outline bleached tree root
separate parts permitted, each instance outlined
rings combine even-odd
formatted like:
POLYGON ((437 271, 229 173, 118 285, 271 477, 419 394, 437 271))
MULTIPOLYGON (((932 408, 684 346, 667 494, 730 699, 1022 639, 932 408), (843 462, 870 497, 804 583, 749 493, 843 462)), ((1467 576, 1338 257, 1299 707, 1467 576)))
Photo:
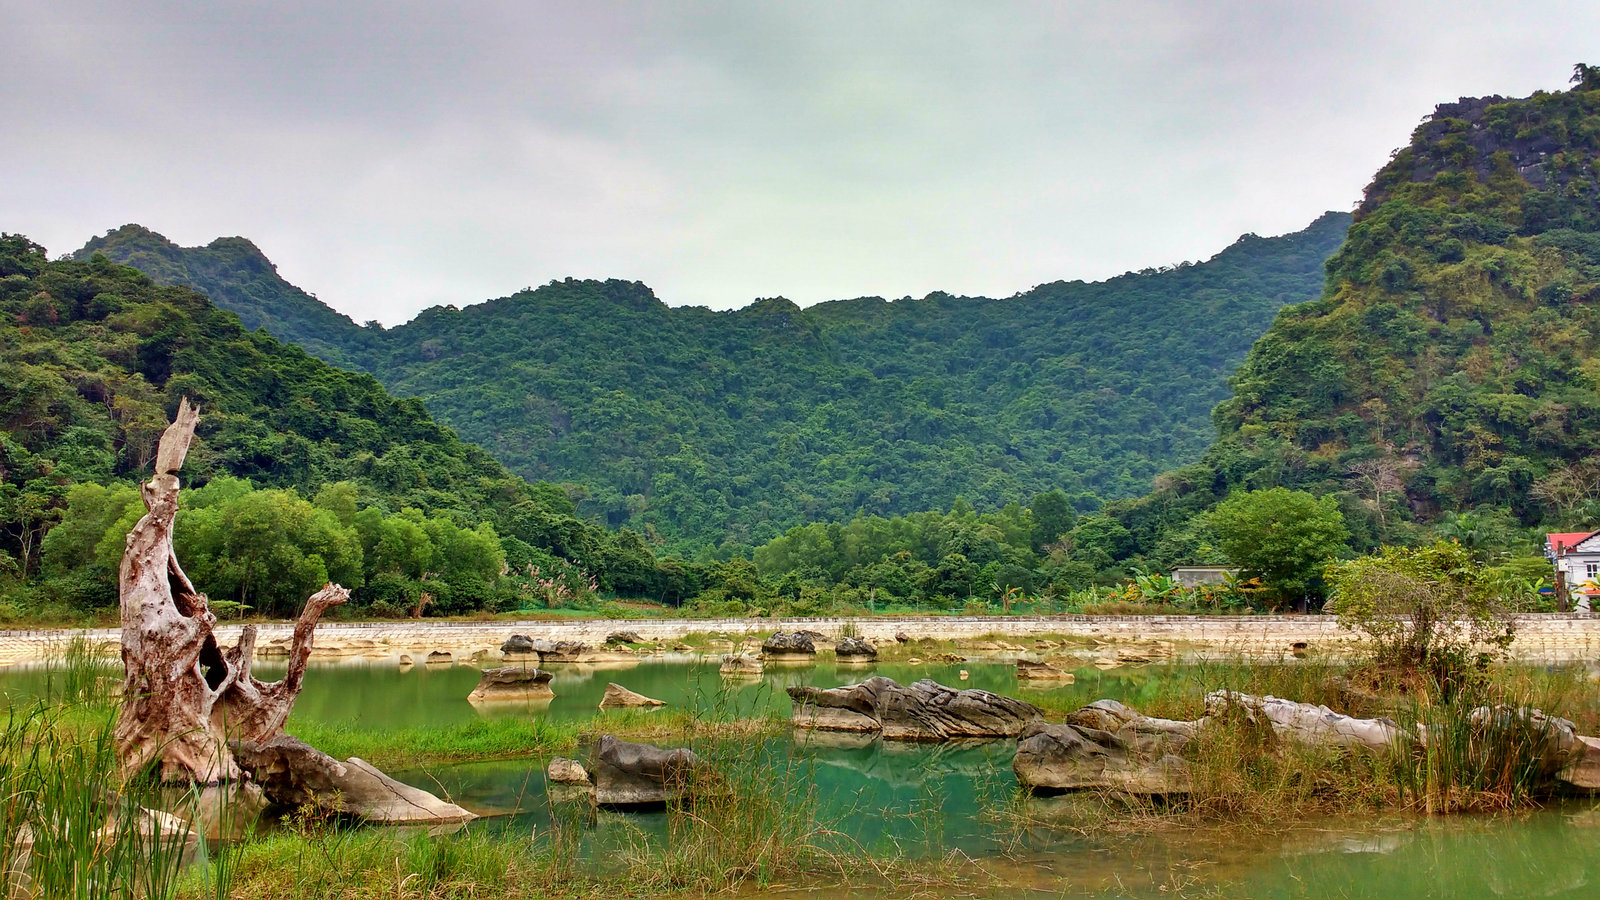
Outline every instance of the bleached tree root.
POLYGON ((183 399, 173 423, 161 434, 154 475, 140 489, 147 512, 129 533, 119 575, 123 659, 125 670, 122 710, 114 733, 120 760, 129 772, 156 764, 162 780, 211 784, 240 778, 240 769, 228 745, 229 738, 262 741, 280 733, 301 687, 317 621, 328 608, 346 601, 349 591, 331 583, 309 598, 295 629, 287 675, 276 683, 262 683, 251 674, 256 629, 247 626, 237 647, 220 649, 214 634, 216 621, 205 595, 196 590, 178 563, 172 542, 180 485, 177 476, 194 436, 199 411, 183 399))

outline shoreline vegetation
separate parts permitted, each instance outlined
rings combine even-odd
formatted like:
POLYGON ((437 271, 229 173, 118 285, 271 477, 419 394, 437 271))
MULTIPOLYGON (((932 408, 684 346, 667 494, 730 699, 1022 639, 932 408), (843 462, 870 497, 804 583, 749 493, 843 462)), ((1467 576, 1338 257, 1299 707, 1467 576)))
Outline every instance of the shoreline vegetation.
MULTIPOLYGON (((1211 722, 1185 755, 1194 771, 1192 792, 1159 799, 1100 789, 1039 796, 1022 789, 984 789, 976 815, 993 830, 983 849, 948 841, 936 803, 895 840, 863 843, 852 836, 848 817, 878 814, 871 809, 824 809, 806 737, 788 738, 787 716, 749 716, 715 697, 685 710, 599 712, 576 721, 513 718, 431 729, 290 728, 327 752, 428 769, 475 761, 528 759, 531 769, 607 734, 692 749, 709 763, 710 780, 689 799, 669 801, 654 825, 641 828, 610 812, 607 827, 596 831, 589 802, 569 803, 549 794, 550 822, 530 828, 490 817, 452 834, 362 826, 304 808, 250 827, 234 822, 234 838, 197 848, 142 826, 126 811, 149 806, 220 828, 203 817, 196 792, 164 795, 140 775, 121 781, 108 750, 116 704, 105 689, 115 673, 80 642, 54 662, 46 698, 33 708, 12 708, 0 737, 0 790, 24 799, 0 817, 0 841, 13 848, 26 832, 34 843, 29 874, 40 891, 105 869, 108 884, 148 897, 639 897, 808 886, 904 895, 1002 891, 1010 870, 1066 841, 1131 839, 1223 829, 1263 836, 1323 821, 1528 811, 1556 799, 1550 784, 1522 762, 1540 737, 1483 730, 1470 716, 1477 704, 1533 707, 1570 719, 1589 734, 1600 728, 1600 704, 1586 668, 1494 663, 1467 684, 1448 687, 1426 675, 1395 673, 1371 657, 1337 660, 1313 656, 1276 665, 1240 662, 1147 663, 1155 689, 1140 700, 1140 713, 1163 718, 1194 719, 1204 711, 1204 695, 1213 690, 1280 696, 1358 716, 1387 715, 1405 730, 1424 724, 1432 740, 1391 753, 1282 743, 1242 717, 1211 722), (90 822, 107 821, 109 832, 65 831, 45 810, 78 803, 90 822), (82 783, 120 786, 85 795, 82 783)), ((1029 692, 1046 721, 1059 721, 1078 705, 1065 697, 1029 692)))

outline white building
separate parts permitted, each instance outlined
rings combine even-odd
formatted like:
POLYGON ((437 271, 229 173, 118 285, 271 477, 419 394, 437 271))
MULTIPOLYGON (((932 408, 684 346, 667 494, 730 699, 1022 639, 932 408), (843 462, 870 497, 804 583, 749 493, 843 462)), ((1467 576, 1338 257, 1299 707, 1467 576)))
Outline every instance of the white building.
POLYGON ((1558 591, 1564 586, 1566 595, 1572 599, 1572 608, 1578 611, 1590 612, 1592 598, 1600 595, 1600 532, 1547 533, 1546 555, 1555 565, 1558 591))

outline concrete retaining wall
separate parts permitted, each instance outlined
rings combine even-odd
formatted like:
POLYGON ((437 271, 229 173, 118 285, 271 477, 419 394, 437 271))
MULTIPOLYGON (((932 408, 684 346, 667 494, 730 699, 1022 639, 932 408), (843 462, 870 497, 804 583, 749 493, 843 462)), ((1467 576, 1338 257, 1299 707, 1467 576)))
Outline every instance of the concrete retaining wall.
MULTIPOLYGON (((1319 650, 1336 650, 1352 639, 1331 616, 1059 616, 731 619, 687 619, 454 622, 409 621, 323 624, 317 631, 318 656, 350 656, 426 652, 439 649, 455 652, 495 651, 511 634, 525 634, 535 639, 572 640, 598 646, 612 631, 631 630, 650 641, 672 641, 692 633, 763 636, 772 632, 808 629, 836 638, 848 630, 875 643, 893 641, 897 636, 957 640, 993 634, 1014 638, 1048 635, 1082 636, 1109 642, 1174 641, 1183 650, 1210 655, 1236 654, 1274 656, 1290 652, 1297 643, 1319 650)), ((1511 650, 1518 658, 1533 662, 1593 661, 1600 657, 1600 617, 1583 614, 1541 614, 1516 617, 1517 639, 1511 650)), ((44 657, 79 635, 112 650, 120 640, 119 629, 0 631, 0 665, 44 657)), ((287 644, 293 628, 290 624, 259 625, 258 647, 287 644)), ((237 642, 240 626, 219 626, 218 640, 225 645, 237 642)))

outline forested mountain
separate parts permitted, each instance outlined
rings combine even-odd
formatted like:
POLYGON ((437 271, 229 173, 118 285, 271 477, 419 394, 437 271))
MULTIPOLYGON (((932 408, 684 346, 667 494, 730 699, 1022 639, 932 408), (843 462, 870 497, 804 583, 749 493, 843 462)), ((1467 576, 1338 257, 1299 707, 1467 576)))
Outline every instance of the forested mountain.
POLYGON ((669 548, 689 552, 720 544, 724 554, 755 545, 805 522, 948 508, 960 496, 989 509, 1062 488, 1083 508, 1145 490, 1152 474, 1200 455, 1211 439, 1210 409, 1226 392, 1226 379, 1278 308, 1319 294, 1324 261, 1342 239, 1350 217, 1330 212, 1299 233, 1271 239, 1248 235, 1207 262, 1133 273, 1099 283, 1056 282, 1006 300, 933 295, 892 302, 869 297, 800 308, 785 299, 766 299, 734 312, 667 306, 638 282, 568 280, 466 308, 436 307, 389 331, 359 328, 277 278, 259 254, 239 253, 238 268, 216 263, 248 243, 235 239, 185 251, 133 225, 97 239, 79 255, 101 252, 147 269, 155 280, 191 284, 228 307, 247 295, 268 330, 317 336, 307 346, 327 358, 365 367, 396 393, 421 397, 433 413, 525 477, 579 485, 581 514, 656 534, 669 548))
POLYGON ((1218 441, 1199 462, 1159 476, 1154 494, 1111 510, 1136 538, 1128 550, 1154 562, 1199 558, 1212 542, 1198 514, 1235 489, 1282 485, 1340 497, 1359 546, 1409 540, 1423 526, 1441 522, 1470 540, 1485 541, 1484 532, 1546 523, 1570 530, 1600 527, 1600 236, 1600 69, 1578 66, 1574 90, 1515 99, 1488 97, 1441 104, 1368 186, 1346 242, 1330 260, 1322 298, 1283 309, 1232 380, 1233 394, 1215 410, 1218 441))
POLYGON ((344 369, 365 369, 365 349, 373 343, 374 334, 281 278, 272 263, 252 242, 240 237, 219 238, 204 247, 182 248, 157 233, 136 225, 128 225, 91 240, 73 256, 86 260, 102 250, 115 261, 137 268, 159 284, 199 286, 215 304, 236 314, 247 329, 264 328, 280 340, 300 345, 310 353, 344 369))
POLYGON ((515 598, 524 585, 500 583, 506 565, 519 577, 531 567, 630 593, 677 598, 692 590, 677 563, 658 563, 639 537, 585 525, 559 487, 530 484, 429 416, 420 401, 394 398, 371 376, 344 372, 262 332, 245 331, 237 318, 188 288, 159 286, 140 272, 99 257, 86 261, 48 262, 44 249, 20 236, 3 235, 0 249, 0 608, 44 575, 54 579, 39 595, 86 609, 115 603, 114 574, 123 534, 140 511, 134 484, 147 473, 160 434, 182 395, 202 406, 200 434, 184 468, 187 513, 180 520, 180 550, 194 571, 219 600, 235 600, 268 612, 265 601, 331 577, 358 589, 357 601, 407 608, 427 594, 441 610, 479 608, 515 598))

